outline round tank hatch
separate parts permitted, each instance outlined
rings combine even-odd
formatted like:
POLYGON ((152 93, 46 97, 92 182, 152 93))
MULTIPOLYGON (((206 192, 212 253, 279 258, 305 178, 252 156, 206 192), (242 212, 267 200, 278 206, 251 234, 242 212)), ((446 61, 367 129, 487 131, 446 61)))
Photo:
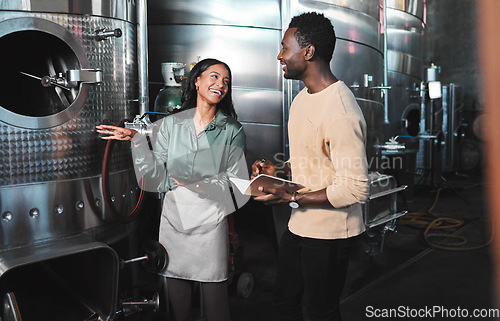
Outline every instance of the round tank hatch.
POLYGON ((88 95, 88 84, 68 82, 68 72, 78 71, 88 67, 88 61, 81 46, 70 31, 57 24, 39 18, 18 18, 4 21, 0 23, 0 47, 9 49, 0 51, 0 62, 2 73, 0 80, 0 86, 2 93, 0 97, 0 121, 19 127, 37 129, 57 126, 69 120, 81 109, 88 95))
POLYGON ((420 111, 420 106, 417 104, 411 104, 404 110, 401 121, 402 125, 402 131, 405 135, 409 135, 413 137, 418 136, 420 129, 421 116, 420 111))

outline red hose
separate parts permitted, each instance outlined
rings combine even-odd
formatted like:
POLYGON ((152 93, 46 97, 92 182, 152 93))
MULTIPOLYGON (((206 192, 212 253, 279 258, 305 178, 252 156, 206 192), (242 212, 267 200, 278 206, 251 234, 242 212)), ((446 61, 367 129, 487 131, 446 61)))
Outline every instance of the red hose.
MULTIPOLYGON (((108 168, 112 147, 114 143, 114 140, 108 140, 105 151, 103 159, 102 172, 102 189, 104 202, 107 209, 115 220, 122 223, 126 223, 131 221, 135 219, 139 212, 143 204, 144 198, 144 177, 141 178, 141 189, 140 193, 139 198, 135 207, 129 214, 124 216, 119 213, 114 206, 110 197, 109 182, 109 172, 108 168)), ((127 120, 123 119, 115 125, 121 127, 127 120)))

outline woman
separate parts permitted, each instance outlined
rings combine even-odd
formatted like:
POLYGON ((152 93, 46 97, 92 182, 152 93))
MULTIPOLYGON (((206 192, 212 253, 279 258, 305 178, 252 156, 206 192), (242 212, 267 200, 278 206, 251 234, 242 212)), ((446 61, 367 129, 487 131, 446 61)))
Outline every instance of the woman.
POLYGON ((186 88, 183 93, 181 110, 161 120, 151 153, 146 139, 133 130, 119 127, 104 125, 97 126, 98 132, 110 135, 102 139, 131 140, 135 167, 137 176, 146 179, 145 190, 166 192, 161 216, 159 240, 166 248, 169 254, 169 265, 161 274, 167 277, 170 301, 177 321, 190 320, 192 281, 200 281, 206 321, 220 321, 229 320, 227 291, 228 261, 228 230, 225 216, 233 211, 235 207, 229 188, 228 177, 248 178, 248 173, 244 158, 245 136, 241 124, 237 122, 231 95, 231 71, 225 63, 214 59, 205 59, 196 64, 190 73, 186 88))

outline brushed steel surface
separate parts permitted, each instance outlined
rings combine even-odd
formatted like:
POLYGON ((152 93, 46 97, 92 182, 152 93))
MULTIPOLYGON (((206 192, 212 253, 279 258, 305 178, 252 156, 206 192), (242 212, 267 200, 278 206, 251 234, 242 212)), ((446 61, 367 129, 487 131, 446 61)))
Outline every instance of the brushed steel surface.
POLYGON ((423 0, 407 0, 401 1, 387 0, 387 48, 387 59, 388 85, 393 88, 388 91, 388 123, 385 130, 386 138, 402 135, 409 135, 405 128, 406 116, 409 111, 409 106, 420 105, 420 94, 416 89, 420 87, 420 83, 423 78, 423 40, 425 24, 424 10, 425 4, 423 0))
POLYGON ((422 61, 423 57, 423 42, 424 26, 421 20, 405 12, 389 8, 387 11, 388 31, 387 29, 388 57, 388 70, 394 71, 411 75, 418 78, 422 78, 423 65, 422 61))
POLYGON ((417 17, 421 20, 423 21, 424 19, 425 7, 425 0, 385 0, 387 1, 387 5, 389 8, 393 8, 407 13, 417 17))
POLYGON ((134 22, 135 16, 135 0, 101 0, 97 1, 83 0, 0 0, 0 10, 55 13, 70 14, 92 15, 120 19, 127 21, 134 22))
POLYGON ((240 122, 246 122, 263 123, 280 125, 282 122, 282 91, 276 90, 267 90, 236 87, 238 88, 233 88, 233 102, 240 122))
POLYGON ((248 123, 242 122, 247 138, 247 146, 246 159, 249 166, 256 160, 259 160, 263 158, 275 162, 281 162, 287 160, 281 150, 276 147, 282 146, 282 135, 283 127, 280 125, 276 125, 253 123, 248 123))
POLYGON ((463 88, 452 83, 442 87, 443 97, 442 96, 443 119, 442 127, 444 146, 443 144, 442 157, 442 172, 452 172, 460 169, 460 144, 463 140, 465 132, 465 124, 463 124, 462 114, 464 105, 463 96, 463 88))
MULTIPOLYGON (((4 251, 0 251, 0 292, 10 291, 17 294, 22 293, 18 298, 23 319, 38 319, 42 320, 68 318, 68 315, 57 315, 56 311, 65 311, 68 307, 62 305, 67 305, 72 300, 60 300, 65 294, 73 300, 78 300, 79 313, 83 314, 81 320, 91 314, 96 313, 100 316, 99 320, 112 320, 116 311, 116 302, 117 298, 119 259, 116 252, 105 244, 94 241, 86 235, 79 235, 34 245, 14 248, 4 251), (42 312, 37 310, 41 301, 50 303, 50 307, 44 308, 42 312), (28 293, 25 292, 27 284, 31 287, 28 293), (82 304, 86 309, 81 309, 82 304), (34 308, 35 312, 29 309, 34 308)), ((72 306, 76 313, 76 307, 72 306)))
POLYGON ((421 59, 422 55, 422 35, 414 32, 410 32, 405 30, 395 29, 388 29, 388 37, 390 40, 388 46, 388 50, 397 52, 408 55, 412 55, 421 59))
POLYGON ((389 77, 389 84, 391 84, 392 88, 389 94, 389 118, 390 122, 386 126, 386 138, 388 138, 399 135, 410 135, 405 129, 405 125, 402 120, 407 112, 408 114, 407 107, 411 105, 418 107, 420 104, 420 92, 414 90, 420 86, 420 79, 407 74, 389 71, 388 75, 389 77))
MULTIPOLYGON (((209 57, 218 59, 227 63, 231 69, 233 76, 233 86, 256 88, 280 89, 281 83, 281 77, 279 63, 276 58, 281 40, 280 30, 228 26, 179 25, 149 25, 149 47, 150 55, 149 69, 150 81, 154 83, 163 83, 161 72, 161 62, 182 62, 189 66, 190 63, 209 57)), ((156 95, 160 88, 153 91, 156 95)))
POLYGON ((371 100, 378 102, 382 101, 381 90, 371 90, 370 87, 379 86, 383 83, 383 58, 382 53, 374 49, 355 42, 346 41, 342 39, 338 39, 331 64, 331 68, 333 73, 348 86, 351 88, 356 97, 371 100), (365 88, 364 79, 364 74, 372 76, 372 81, 369 82, 369 86, 365 88))
POLYGON ((388 50, 388 71, 396 72, 406 74, 414 77, 422 80, 423 66, 422 60, 419 57, 395 51, 388 50))
POLYGON ((356 1, 348 0, 350 1, 342 0, 309 0, 305 1, 303 0, 299 0, 299 2, 318 2, 319 5, 323 4, 333 5, 347 8, 351 10, 357 11, 370 16, 378 20, 380 17, 380 7, 378 1, 366 1, 360 0, 356 1))
MULTIPOLYGON (((359 43, 374 48, 382 53, 382 38, 380 34, 380 19, 369 15, 361 11, 356 11, 356 5, 364 1, 355 1, 351 2, 344 7, 333 5, 328 3, 311 0, 299 0, 298 13, 293 13, 292 15, 304 12, 316 11, 322 13, 331 20, 337 37, 345 40, 359 43)), ((372 1, 372 6, 376 5, 378 8, 378 3, 372 1)))
POLYGON ((398 29, 405 30, 418 33, 422 35, 425 28, 425 24, 421 18, 412 15, 407 12, 395 9, 388 5, 387 12, 387 22, 388 28, 398 29))
POLYGON ((137 0, 137 47, 141 49, 137 49, 138 73, 138 85, 139 95, 138 99, 140 116, 149 110, 149 97, 148 74, 148 58, 149 54, 147 28, 147 0, 137 0))
POLYGON ((162 0, 148 0, 148 18, 150 25, 159 25, 168 24, 177 25, 186 24, 196 25, 200 24, 205 25, 228 25, 243 26, 276 29, 281 29, 280 16, 280 0, 254 0, 250 1, 234 0, 215 0, 211 1, 197 0, 170 0, 166 1, 162 0))

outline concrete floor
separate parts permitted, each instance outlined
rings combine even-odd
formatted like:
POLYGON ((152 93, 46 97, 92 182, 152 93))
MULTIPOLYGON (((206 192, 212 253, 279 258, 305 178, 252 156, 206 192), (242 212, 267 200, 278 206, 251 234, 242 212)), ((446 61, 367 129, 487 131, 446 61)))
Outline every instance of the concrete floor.
MULTIPOLYGON (((378 318, 386 320, 391 316, 415 319, 444 320, 456 318, 460 315, 462 320, 473 320, 472 313, 476 312, 485 313, 489 311, 473 309, 494 309, 493 270, 490 248, 487 244, 490 238, 490 234, 485 196, 486 187, 480 173, 467 176, 450 175, 438 186, 422 186, 416 188, 411 200, 399 199, 399 207, 412 213, 425 212, 435 203, 432 214, 454 216, 463 220, 462 224, 455 228, 438 230, 437 233, 455 234, 466 239, 460 250, 438 249, 430 246, 423 238, 424 229, 408 225, 408 219, 399 220, 396 233, 387 234, 382 252, 374 257, 364 253, 369 249, 366 237, 359 238, 353 251, 347 280, 341 302, 341 309, 344 321, 354 321, 378 318), (466 313, 470 315, 463 319, 466 313)), ((240 298, 233 284, 230 296, 230 304, 232 321, 256 321, 275 320, 272 304, 272 292, 275 275, 276 240, 274 231, 268 230, 270 215, 263 208, 261 213, 244 213, 236 219, 237 231, 244 248, 245 271, 254 275, 254 288, 249 298, 240 298)), ((447 248, 449 243, 462 240, 437 237, 430 239, 447 248)), ((494 317, 490 315, 479 319, 484 320, 499 320, 500 316, 494 317)))

